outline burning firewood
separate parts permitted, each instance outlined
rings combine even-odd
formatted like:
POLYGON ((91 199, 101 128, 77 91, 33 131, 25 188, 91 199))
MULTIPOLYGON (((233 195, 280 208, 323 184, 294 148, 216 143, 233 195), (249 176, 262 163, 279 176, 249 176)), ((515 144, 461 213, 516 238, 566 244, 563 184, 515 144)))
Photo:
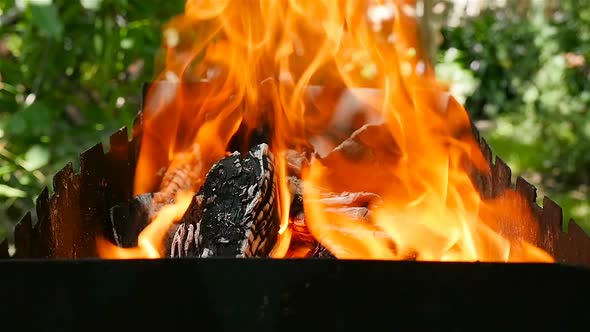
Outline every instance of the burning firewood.
POLYGON ((392 166, 398 162, 401 154, 399 147, 385 124, 370 124, 360 128, 327 155, 318 159, 328 170, 325 181, 330 186, 330 190, 337 192, 365 192, 378 193, 384 188, 379 184, 386 183, 391 183, 397 174, 392 173, 392 166), (351 174, 358 175, 351 178, 351 174), (348 181, 341 181, 344 177, 348 181), (380 172, 374 172, 377 168, 380 172))
POLYGON ((200 159, 201 155, 195 147, 184 152, 177 153, 165 173, 161 182, 159 191, 154 194, 153 204, 151 210, 151 215, 155 214, 163 206, 171 203, 178 192, 183 191, 196 191, 202 183, 202 162, 200 159))
POLYGON ((329 250, 319 243, 316 243, 311 252, 311 258, 330 259, 336 259, 336 255, 335 257, 329 250))
POLYGON ((352 193, 348 192, 343 192, 338 194, 334 193, 323 193, 321 199, 322 203, 329 205, 336 206, 359 207, 366 207, 370 205, 377 205, 383 202, 382 198, 378 195, 373 193, 365 192, 356 192, 352 193))
POLYGON ((386 124, 368 124, 363 126, 356 131, 349 137, 323 158, 323 161, 327 163, 341 159, 345 159, 350 161, 354 161, 358 163, 379 162, 383 162, 387 160, 394 161, 399 156, 400 152, 399 148, 386 124))
POLYGON ((197 249, 196 245, 200 232, 200 223, 202 219, 203 209, 203 195, 201 192, 194 196, 192 201, 184 215, 179 225, 175 228, 173 237, 170 246, 169 257, 183 257, 196 256, 197 249))
POLYGON ((287 150, 284 156, 287 162, 287 170, 288 174, 292 175, 293 178, 299 179, 301 176, 301 171, 303 167, 307 166, 309 162, 305 152, 298 152, 294 150, 287 150))
MULTIPOLYGON (((293 232, 290 251, 302 251, 302 248, 307 248, 307 253, 305 257, 316 258, 335 258, 334 254, 318 242, 309 231, 306 224, 306 218, 303 205, 303 200, 301 186, 301 181, 295 177, 288 177, 289 187, 293 198, 290 213, 291 228, 293 232)), ((376 194, 365 192, 346 192, 338 193, 328 192, 322 194, 320 201, 325 207, 326 212, 352 220, 356 220, 360 222, 369 222, 370 218, 370 207, 378 205, 382 203, 382 198, 376 194)))
POLYGON ((225 257, 238 257, 267 256, 273 246, 278 232, 279 224, 275 208, 275 184, 274 163, 272 155, 266 144, 260 144, 251 149, 245 157, 236 152, 215 164, 208 173, 204 184, 175 234, 171 250, 171 257, 183 257, 187 256, 204 257, 218 256, 225 257))
MULTIPOLYGON (((151 210, 152 216, 163 206, 171 203, 176 193, 183 191, 197 191, 203 185, 204 174, 206 171, 203 166, 202 156, 196 143, 188 150, 175 154, 174 158, 164 173, 158 192, 154 193, 154 198, 151 210)), ((289 174, 300 176, 301 170, 307 163, 305 152, 297 152, 293 150, 287 150, 285 156, 289 174)), ((265 130, 255 130, 248 141, 254 146, 269 139, 265 130)), ((239 146, 236 142, 231 142, 232 145, 239 146)), ((239 138, 239 135, 234 136, 239 138)))
MULTIPOLYGON (((277 223, 273 205, 275 198, 274 181, 266 182, 267 177, 274 177, 272 158, 266 144, 260 144, 250 151, 248 157, 242 159, 237 152, 223 159, 212 167, 207 175, 205 183, 193 201, 180 225, 176 227, 170 248, 170 257, 247 256, 267 255, 277 234, 277 223)), ((306 225, 301 186, 301 170, 309 163, 305 153, 287 150, 284 156, 287 160, 288 186, 292 198, 290 216, 294 247, 307 248, 307 257, 333 257, 327 249, 322 247, 309 232, 306 225)), ((321 203, 326 206, 326 211, 358 222, 367 222, 370 217, 369 206, 379 205, 382 201, 381 196, 368 192, 324 192, 321 198, 321 203)), ((350 148, 360 155, 363 148, 368 151, 363 155, 371 154, 370 147, 365 146, 362 139, 368 133, 379 132, 379 126, 368 126, 358 132, 328 156, 328 160, 339 154, 349 154, 350 148)), ((161 187, 176 188, 185 177, 180 175, 189 172, 185 165, 170 171, 167 183, 161 187)), ((155 195, 164 198, 163 194, 155 195)))
POLYGON ((153 194, 150 193, 137 196, 124 203, 115 206, 110 209, 110 218, 112 231, 115 244, 120 247, 133 247, 137 245, 138 236, 141 231, 146 227, 149 222, 149 218, 152 208, 153 194))
MULTIPOLYGON (((154 215, 153 202, 154 196, 159 193, 148 193, 133 197, 126 202, 113 206, 109 212, 112 240, 118 247, 125 248, 132 248, 138 246, 138 240, 141 233, 152 221, 154 215)), ((173 237, 177 231, 178 225, 173 225, 164 239, 163 248, 170 248, 173 237)))

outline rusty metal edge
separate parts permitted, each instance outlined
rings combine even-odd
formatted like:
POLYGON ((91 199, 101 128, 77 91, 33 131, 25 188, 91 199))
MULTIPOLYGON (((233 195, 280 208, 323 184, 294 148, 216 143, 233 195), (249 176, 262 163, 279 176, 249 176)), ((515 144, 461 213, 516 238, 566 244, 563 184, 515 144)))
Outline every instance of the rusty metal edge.
POLYGON ((590 236, 581 229, 573 219, 569 220, 567 225, 563 224, 563 215, 561 207, 548 197, 544 195, 542 207, 537 202, 537 188, 518 175, 514 184, 511 179, 511 169, 498 155, 494 156, 492 149, 476 128, 473 125, 474 138, 478 141, 480 149, 490 166, 492 181, 488 182, 488 188, 481 188, 484 198, 486 193, 492 193, 492 196, 496 196, 506 189, 513 189, 525 197, 529 206, 536 216, 543 236, 539 245, 553 255, 557 262, 588 266, 590 266, 590 236), (568 227, 569 232, 564 230, 564 226, 568 227), (581 232, 586 236, 580 236, 581 232))
MULTIPOLYGON (((84 170, 83 161, 87 156, 101 154, 102 158, 108 158, 113 148, 112 145, 108 151, 104 150, 102 143, 98 143, 79 154, 80 168, 76 171, 70 161, 52 177, 52 186, 53 192, 49 193, 49 187, 45 187, 37 198, 34 208, 36 212, 34 219, 31 211, 26 212, 19 222, 15 224, 13 230, 15 251, 12 257, 8 251, 8 239, 4 239, 0 244, 0 259, 7 258, 57 258, 53 244, 54 240, 53 235, 55 230, 52 224, 51 209, 52 204, 62 203, 57 189, 68 187, 72 184, 66 175, 73 175, 73 181, 77 181, 79 186, 83 185, 84 170)), ((123 133, 126 137, 126 142, 129 146, 128 158, 130 163, 129 167, 134 171, 141 140, 141 130, 143 115, 143 99, 145 94, 142 92, 141 99, 141 108, 135 118, 132 127, 122 127, 109 137, 110 142, 121 142, 123 133), (128 136, 128 132, 133 133, 130 139, 128 136)), ((146 83, 142 91, 146 91, 146 83)))
MULTIPOLYGON (((516 185, 511 182, 511 169, 501 158, 493 156, 492 149, 481 135, 476 127, 472 123, 472 132, 479 145, 481 151, 488 162, 492 172, 491 177, 493 181, 484 181, 484 188, 480 188, 483 195, 490 194, 494 195, 508 188, 516 190, 524 195, 532 208, 537 214, 540 226, 544 229, 559 229, 556 238, 550 239, 544 245, 551 253, 556 254, 556 247, 558 243, 563 244, 564 239, 583 241, 577 245, 590 249, 590 236, 582 237, 578 235, 568 237, 564 236, 563 226, 561 208, 547 197, 544 201, 543 208, 536 203, 536 188, 521 177, 517 178, 516 185), (554 205, 559 208, 557 214, 554 205)), ((144 105, 151 83, 143 83, 139 111, 135 118, 131 129, 132 137, 127 139, 129 146, 129 157, 132 170, 135 168, 140 147, 144 105)), ((36 208, 37 212, 37 222, 33 227, 30 237, 36 237, 41 240, 40 234, 52 233, 50 226, 51 219, 49 202, 56 200, 55 192, 48 196, 48 188, 45 188, 37 200, 36 208)), ((15 247, 16 251, 28 251, 35 257, 52 258, 55 254, 51 245, 52 239, 46 239, 48 243, 42 243, 31 238, 31 248, 23 248, 15 247)), ((86 156, 101 149, 103 158, 107 158, 112 150, 104 151, 100 142, 94 146, 80 154, 80 162, 86 156)), ((110 136, 110 142, 117 142, 121 141, 122 132, 127 132, 128 127, 123 127, 110 136)), ((60 187, 60 175, 68 166, 72 167, 70 162, 53 178, 53 188, 60 187)), ((78 172, 73 171, 74 175, 80 178, 83 177, 82 166, 78 172)), ((590 259, 588 261, 574 262, 590 266, 590 259)), ((24 221, 31 214, 27 214, 17 225, 24 221)), ((558 257, 560 261, 566 257, 558 257)), ((569 220, 570 225, 575 221, 569 220)), ((27 242, 23 239, 22 243, 27 242)), ((8 242, 4 239, 3 243, 8 242)))

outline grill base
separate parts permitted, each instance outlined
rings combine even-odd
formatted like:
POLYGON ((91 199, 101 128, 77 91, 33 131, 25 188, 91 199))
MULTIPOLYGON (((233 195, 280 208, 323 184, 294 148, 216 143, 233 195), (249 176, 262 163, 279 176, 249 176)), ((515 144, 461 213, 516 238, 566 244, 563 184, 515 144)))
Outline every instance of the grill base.
POLYGON ((555 328, 559 330, 587 330, 580 320, 586 313, 590 290, 590 269, 554 264, 528 264, 446 263, 315 260, 221 259, 211 258, 115 261, 83 260, 22 260, 0 261, 0 273, 3 283, 2 325, 20 330, 99 331, 153 329, 157 326, 172 331, 190 328, 206 331, 325 331, 354 330, 362 331, 431 330, 435 331, 526 330, 555 328))

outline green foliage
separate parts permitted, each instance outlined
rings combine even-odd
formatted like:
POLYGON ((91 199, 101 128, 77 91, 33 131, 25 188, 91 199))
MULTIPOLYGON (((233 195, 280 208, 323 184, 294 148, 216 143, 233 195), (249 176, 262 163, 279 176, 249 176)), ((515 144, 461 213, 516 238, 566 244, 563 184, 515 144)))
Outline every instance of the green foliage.
POLYGON ((477 89, 467 98, 465 106, 474 115, 495 114, 500 106, 504 106, 516 97, 517 86, 534 71, 538 65, 538 50, 531 46, 535 32, 532 25, 520 22, 518 16, 507 11, 488 11, 456 28, 448 28, 443 31, 445 41, 441 48, 444 52, 440 60, 443 63, 456 63, 465 70, 473 71, 477 78, 477 89))
POLYGON ((444 42, 439 53, 439 72, 448 78, 468 86, 464 94, 467 109, 475 120, 490 119, 496 126, 486 135, 495 151, 512 165, 517 172, 531 174, 550 195, 559 198, 559 202, 566 208, 566 215, 584 219, 590 218, 587 187, 590 183, 590 82, 590 68, 586 59, 590 60, 590 5, 581 5, 579 1, 565 0, 559 2, 559 8, 547 8, 547 3, 542 2, 531 8, 526 16, 509 9, 487 11, 476 17, 470 18, 457 27, 443 28, 444 42), (464 74, 444 75, 449 67, 458 69, 464 74))
POLYGON ((183 10, 184 1, 104 0, 37 0, 19 1, 0 1, 0 219, 7 224, 0 226, 0 239, 3 230, 15 223, 30 207, 43 186, 50 185, 51 176, 68 162, 76 160, 79 153, 105 138, 119 127, 130 123, 138 110, 141 84, 153 76, 152 64, 160 44, 162 25, 183 10))

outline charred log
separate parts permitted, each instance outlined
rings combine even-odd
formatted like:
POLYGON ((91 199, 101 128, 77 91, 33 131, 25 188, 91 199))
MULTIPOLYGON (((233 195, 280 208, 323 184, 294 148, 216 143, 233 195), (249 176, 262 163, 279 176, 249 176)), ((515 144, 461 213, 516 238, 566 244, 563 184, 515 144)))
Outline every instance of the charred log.
POLYGON ((316 243, 311 253, 311 258, 326 259, 336 259, 336 256, 335 256, 325 247, 319 243, 316 243))
POLYGON ((137 246, 138 237, 141 231, 149 224, 152 208, 152 204, 154 195, 151 193, 137 196, 122 204, 116 205, 110 209, 110 218, 113 236, 115 243, 120 247, 132 247, 137 246))
POLYGON ((203 213, 203 196, 201 192, 200 194, 195 195, 183 217, 180 224, 175 228, 175 232, 173 236, 172 241, 169 247, 170 248, 169 257, 194 257, 198 255, 197 240, 199 236, 200 227, 203 213))
MULTIPOLYGON (((155 194, 149 193, 137 196, 124 203, 114 206, 110 209, 109 214, 114 243, 118 246, 124 248, 137 247, 139 234, 145 229, 150 222, 153 215, 153 201, 155 194)), ((179 225, 173 225, 164 239, 163 248, 170 248, 174 236, 179 225)))
POLYGON ((334 192, 368 192, 379 193, 383 188, 382 183, 390 183, 395 186, 396 176, 392 171, 392 166, 397 164, 401 155, 401 150, 386 125, 366 125, 357 130, 346 140, 324 157, 319 159, 328 170, 325 176, 325 184, 334 192), (380 172, 374 172, 373 169, 380 169, 380 172), (343 182, 343 177, 348 180, 343 182), (356 174, 352 178, 350 174, 356 174))
MULTIPOLYGON (((302 185, 301 180, 292 175, 287 178, 292 199, 290 213, 291 229, 293 233, 292 240, 291 251, 300 251, 304 247, 309 248, 309 254, 305 257, 318 258, 335 258, 335 256, 319 243, 310 232, 307 226, 302 193, 302 185)), ((370 222, 370 207, 374 207, 382 204, 383 200, 379 195, 367 192, 351 192, 335 193, 330 192, 321 194, 320 202, 325 208, 325 212, 351 220, 355 220, 361 222, 370 222)))
POLYGON ((267 144, 261 144, 252 148, 244 158, 237 152, 223 159, 213 166, 207 175, 205 183, 197 196, 202 196, 195 200, 184 219, 183 224, 179 227, 172 244, 171 255, 175 257, 193 256, 200 257, 218 256, 223 257, 238 257, 267 256, 273 246, 278 232, 279 222, 275 208, 275 184, 274 161, 267 144))
POLYGON ((367 207, 382 204, 384 200, 378 195, 373 193, 367 192, 343 192, 338 194, 334 193, 326 193, 322 194, 321 202, 326 205, 336 208, 337 207, 367 207))
POLYGON ((201 156, 196 146, 191 149, 177 154, 165 173, 162 180, 159 191, 154 195, 153 204, 151 211, 152 216, 164 206, 171 203, 178 192, 185 191, 196 191, 202 185, 202 165, 201 156))
POLYGON ((326 208, 325 211, 327 212, 353 220, 368 222, 370 217, 370 210, 366 207, 338 207, 336 208, 326 208))
MULTIPOLYGON (((290 190, 293 197, 290 213, 291 229, 293 233, 290 251, 296 257, 336 259, 336 256, 325 247, 312 235, 307 226, 301 190, 301 182, 297 179, 289 177, 290 190), (300 256, 302 252, 306 252, 305 256, 300 256)), ((364 192, 352 193, 345 192, 340 194, 332 193, 324 193, 320 199, 321 204, 325 207, 325 212, 341 217, 360 222, 370 222, 370 207, 378 205, 382 203, 382 198, 378 195, 371 193, 364 192)), ((339 230, 344 234, 347 230, 339 230)))
POLYGON ((309 165, 309 161, 306 152, 298 152, 294 150, 286 150, 284 157, 287 162, 287 170, 288 174, 292 175, 293 177, 300 178, 302 169, 309 165))

